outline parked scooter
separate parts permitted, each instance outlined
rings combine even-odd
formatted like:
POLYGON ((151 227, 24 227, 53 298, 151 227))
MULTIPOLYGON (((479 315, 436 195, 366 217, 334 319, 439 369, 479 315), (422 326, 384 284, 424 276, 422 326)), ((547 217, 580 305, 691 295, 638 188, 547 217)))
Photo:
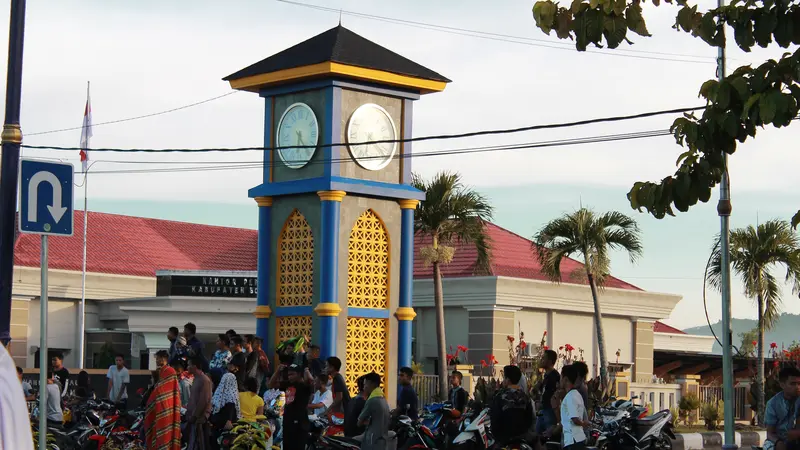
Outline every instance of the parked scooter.
POLYGON ((599 450, 671 450, 671 441, 676 438, 672 428, 672 416, 668 409, 648 417, 640 418, 625 417, 618 421, 609 423, 598 438, 595 447, 599 450))
POLYGON ((475 414, 465 414, 466 417, 462 423, 462 432, 453 440, 453 445, 458 446, 459 449, 471 450, 486 449, 491 448, 494 444, 494 439, 490 431, 490 424, 489 409, 487 408, 480 410, 476 409, 472 410, 475 414))

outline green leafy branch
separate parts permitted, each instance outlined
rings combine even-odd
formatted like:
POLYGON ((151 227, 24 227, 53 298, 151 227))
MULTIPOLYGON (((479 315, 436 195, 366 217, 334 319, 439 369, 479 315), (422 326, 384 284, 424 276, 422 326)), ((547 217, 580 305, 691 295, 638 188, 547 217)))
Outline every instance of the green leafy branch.
MULTIPOLYGON (((778 128, 787 126, 797 117, 800 100, 800 49, 777 60, 769 60, 757 67, 741 66, 721 82, 710 80, 701 85, 700 94, 708 103, 700 118, 690 113, 675 120, 671 129, 677 143, 687 149, 678 157, 676 173, 657 182, 636 182, 628 194, 631 206, 638 210, 644 209, 657 218, 674 215, 673 207, 683 213, 699 201, 708 202, 711 196, 711 189, 721 182, 722 174, 726 169, 723 156, 733 154, 738 144, 756 135, 757 128, 770 124, 778 128)), ((674 29, 692 34, 712 46, 725 46, 725 25, 732 27, 737 45, 747 52, 755 45, 767 48, 773 41, 783 48, 800 43, 800 0, 736 0, 729 5, 700 13, 685 0, 675 0, 678 10, 674 29)), ((575 39, 577 51, 585 51, 590 43, 602 49, 603 41, 610 48, 616 48, 623 42, 632 43, 628 38, 628 31, 643 36, 650 36, 642 12, 642 0, 573 0, 568 9, 551 0, 541 0, 534 3, 533 14, 537 27, 549 35, 553 30, 560 39, 575 39)), ((800 211, 792 220, 795 227, 800 221, 800 211)), ((656 7, 660 0, 652 0, 656 7)))

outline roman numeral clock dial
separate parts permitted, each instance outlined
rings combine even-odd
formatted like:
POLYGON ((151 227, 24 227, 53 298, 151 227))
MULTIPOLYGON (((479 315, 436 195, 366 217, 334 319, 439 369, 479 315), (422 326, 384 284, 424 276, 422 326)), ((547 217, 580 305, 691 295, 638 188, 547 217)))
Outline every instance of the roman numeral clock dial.
POLYGON ((377 141, 393 141, 397 139, 396 129, 391 117, 385 109, 375 104, 364 104, 355 110, 348 121, 347 132, 347 141, 350 154, 357 164, 368 170, 379 170, 387 166, 391 161, 397 149, 397 142, 373 142, 377 141))
POLYGON ((277 137, 276 142, 279 156, 286 166, 292 169, 299 169, 305 166, 314 155, 318 141, 319 129, 317 119, 313 111, 306 103, 294 103, 287 108, 281 117, 277 129, 277 137))

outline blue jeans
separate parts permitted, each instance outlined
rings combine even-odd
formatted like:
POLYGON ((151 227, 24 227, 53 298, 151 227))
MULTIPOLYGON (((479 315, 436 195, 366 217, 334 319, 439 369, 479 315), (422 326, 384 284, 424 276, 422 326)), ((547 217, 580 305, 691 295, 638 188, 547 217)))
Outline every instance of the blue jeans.
POLYGON ((556 417, 554 411, 551 409, 540 410, 540 415, 538 415, 535 428, 535 432, 541 435, 548 429, 556 424, 556 417))

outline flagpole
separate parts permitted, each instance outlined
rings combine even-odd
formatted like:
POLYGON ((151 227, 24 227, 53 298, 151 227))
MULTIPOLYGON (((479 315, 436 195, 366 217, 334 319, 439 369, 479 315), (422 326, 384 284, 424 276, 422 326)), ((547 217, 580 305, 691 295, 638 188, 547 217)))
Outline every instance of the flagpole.
MULTIPOLYGON (((85 363, 85 317, 86 295, 86 282, 87 260, 87 241, 88 219, 88 167, 84 174, 84 211, 83 234, 83 248, 82 271, 81 301, 79 315, 80 328, 79 343, 79 368, 83 370, 85 363)), ((87 82, 87 104, 89 97, 89 82, 87 82)))

